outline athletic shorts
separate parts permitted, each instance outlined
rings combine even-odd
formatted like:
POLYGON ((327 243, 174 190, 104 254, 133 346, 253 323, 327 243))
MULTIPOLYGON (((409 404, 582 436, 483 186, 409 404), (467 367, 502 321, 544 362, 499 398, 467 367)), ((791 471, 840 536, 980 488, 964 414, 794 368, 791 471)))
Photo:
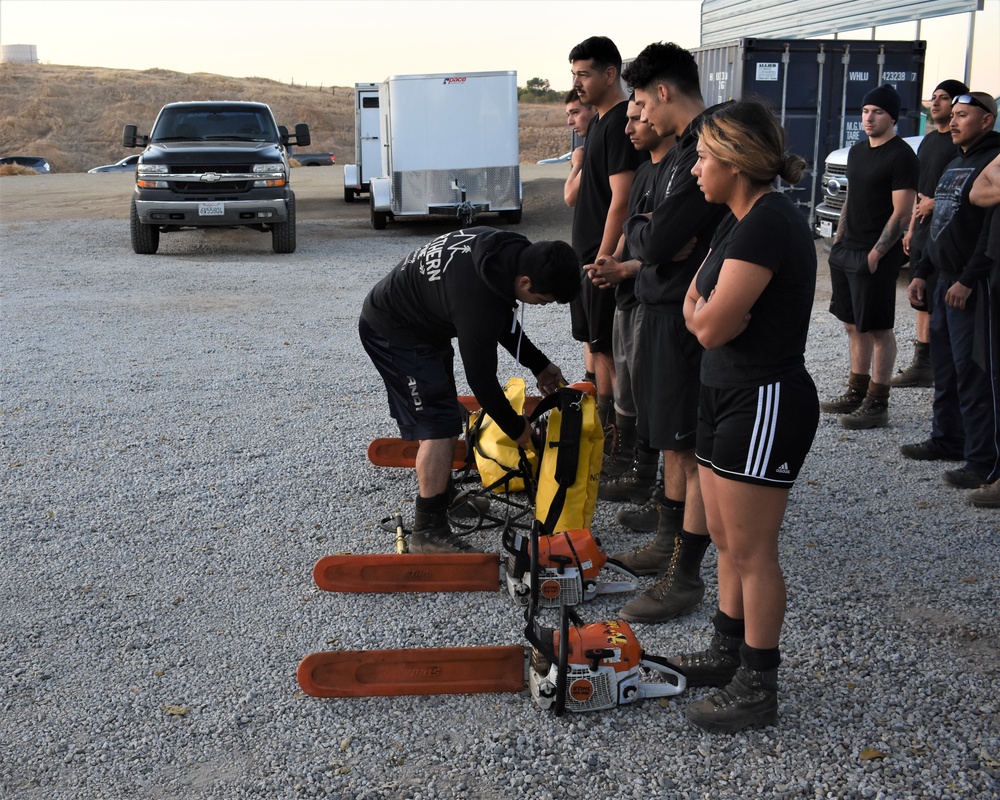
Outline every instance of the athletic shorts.
POLYGON ((450 344, 444 348, 421 344, 405 346, 390 342, 378 334, 362 317, 359 322, 359 333, 362 344, 382 378, 387 391, 390 413, 397 423, 401 438, 405 440, 446 439, 461 435, 463 424, 453 369, 454 351, 450 344))
POLYGON ((614 317, 613 334, 613 351, 615 371, 614 402, 616 411, 626 416, 633 417, 638 416, 638 406, 636 401, 635 382, 638 371, 638 353, 639 331, 643 313, 643 306, 637 303, 626 309, 616 309, 614 317))
POLYGON ((602 289, 595 286, 584 271, 581 278, 582 289, 580 295, 570 303, 571 325, 571 332, 574 339, 589 344, 592 353, 612 353, 612 334, 614 313, 616 309, 615 292, 613 287, 602 289))
POLYGON ((817 392, 811 377, 804 371, 764 386, 751 388, 725 389, 703 386, 701 390, 696 455, 699 464, 710 468, 720 477, 764 486, 789 487, 793 484, 809 451, 818 425, 819 411, 817 392))
POLYGON ((658 312, 645 307, 640 327, 636 383, 638 408, 644 411, 637 418, 637 434, 655 450, 672 451, 694 450, 696 441, 702 348, 695 337, 687 329, 681 316, 658 312))
POLYGON ((870 272, 867 262, 868 250, 849 249, 840 243, 834 243, 828 258, 831 274, 832 296, 829 310, 841 321, 855 325, 858 332, 890 330, 894 327, 897 281, 904 256, 901 246, 897 244, 880 261, 875 273, 870 272))

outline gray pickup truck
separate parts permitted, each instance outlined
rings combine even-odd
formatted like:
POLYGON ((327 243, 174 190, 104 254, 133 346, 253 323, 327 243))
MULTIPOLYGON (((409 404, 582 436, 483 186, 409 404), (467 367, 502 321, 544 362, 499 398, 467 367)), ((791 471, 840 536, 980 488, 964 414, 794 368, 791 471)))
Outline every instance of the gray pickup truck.
POLYGON ((153 254, 158 250, 160 234, 190 228, 243 226, 271 233, 274 253, 292 253, 296 247, 294 194, 290 187, 289 145, 306 146, 311 142, 307 124, 296 124, 294 135, 276 124, 269 106, 259 103, 228 101, 200 101, 168 104, 161 109, 148 136, 137 135, 137 125, 125 125, 123 135, 124 147, 145 147, 136 167, 136 182, 131 208, 131 243, 136 254, 153 254))

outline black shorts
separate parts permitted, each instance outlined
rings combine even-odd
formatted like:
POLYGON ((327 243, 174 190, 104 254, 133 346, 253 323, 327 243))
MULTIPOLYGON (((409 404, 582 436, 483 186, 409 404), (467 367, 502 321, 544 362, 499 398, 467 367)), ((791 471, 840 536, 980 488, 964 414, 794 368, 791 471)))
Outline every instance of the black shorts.
POLYGON ((595 287, 585 271, 581 279, 582 290, 579 296, 570 302, 571 324, 571 332, 574 339, 589 344, 592 353, 612 353, 612 337, 614 313, 616 308, 615 292, 613 288, 602 289, 595 287))
POLYGON ((380 336, 362 317, 359 322, 359 333, 362 344, 385 383, 391 416, 396 420, 402 440, 445 439, 461 435, 463 423, 461 407, 458 401, 453 367, 454 351, 450 344, 444 348, 419 344, 407 346, 392 343, 380 336))
POLYGON ((704 349, 687 329, 681 316, 659 312, 645 307, 640 327, 635 385, 637 407, 646 411, 637 418, 637 432, 654 450, 683 451, 694 449, 698 418, 701 358, 704 349))
POLYGON ((794 482, 809 451, 818 425, 819 409, 816 388, 810 376, 804 371, 767 385, 751 388, 725 389, 703 386, 701 392, 696 454, 699 464, 710 468, 720 477, 764 486, 790 487, 794 482))
POLYGON ((896 300, 896 285, 902 263, 905 257, 900 244, 895 245, 880 261, 874 274, 869 271, 867 257, 870 250, 850 249, 838 242, 833 245, 828 260, 830 266, 832 293, 830 312, 843 322, 855 325, 858 332, 890 330, 894 327, 896 300))

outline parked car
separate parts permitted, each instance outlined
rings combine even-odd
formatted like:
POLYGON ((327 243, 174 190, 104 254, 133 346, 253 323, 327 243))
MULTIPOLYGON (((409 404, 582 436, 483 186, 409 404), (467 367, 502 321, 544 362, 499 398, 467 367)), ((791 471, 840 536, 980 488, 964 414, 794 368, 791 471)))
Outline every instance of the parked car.
POLYGON ((113 164, 96 167, 88 170, 88 173, 121 172, 129 172, 134 171, 140 157, 139 153, 124 158, 113 164))
POLYGON ((295 160, 299 165, 304 167, 325 166, 335 165, 336 161, 334 153, 291 153, 290 158, 295 160))
POLYGON ((52 171, 50 165, 45 159, 40 157, 20 156, 9 156, 0 158, 0 165, 8 165, 13 164, 29 168, 40 174, 50 174, 52 171))
POLYGON ((543 159, 536 162, 538 164, 551 164, 568 162, 572 156, 572 150, 560 156, 543 159))

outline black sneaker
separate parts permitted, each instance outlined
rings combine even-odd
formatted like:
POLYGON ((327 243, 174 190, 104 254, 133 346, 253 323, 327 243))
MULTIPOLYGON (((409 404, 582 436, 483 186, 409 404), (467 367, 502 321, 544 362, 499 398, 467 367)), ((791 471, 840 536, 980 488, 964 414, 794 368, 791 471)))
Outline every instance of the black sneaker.
POLYGON ((967 467, 963 467, 958 469, 946 471, 943 476, 944 481, 950 485, 958 488, 974 490, 982 487, 987 484, 987 479, 973 470, 967 467))
POLYGON ((903 445, 899 448, 899 452, 905 457, 910 459, 931 461, 938 460, 959 461, 963 460, 963 454, 950 453, 937 445, 932 440, 928 440, 924 442, 903 445))
POLYGON ((732 680, 725 688, 706 699, 689 705, 685 711, 686 718, 697 726, 712 733, 734 733, 749 727, 760 728, 777 724, 777 668, 764 671, 750 670, 742 665, 736 672, 732 680))

